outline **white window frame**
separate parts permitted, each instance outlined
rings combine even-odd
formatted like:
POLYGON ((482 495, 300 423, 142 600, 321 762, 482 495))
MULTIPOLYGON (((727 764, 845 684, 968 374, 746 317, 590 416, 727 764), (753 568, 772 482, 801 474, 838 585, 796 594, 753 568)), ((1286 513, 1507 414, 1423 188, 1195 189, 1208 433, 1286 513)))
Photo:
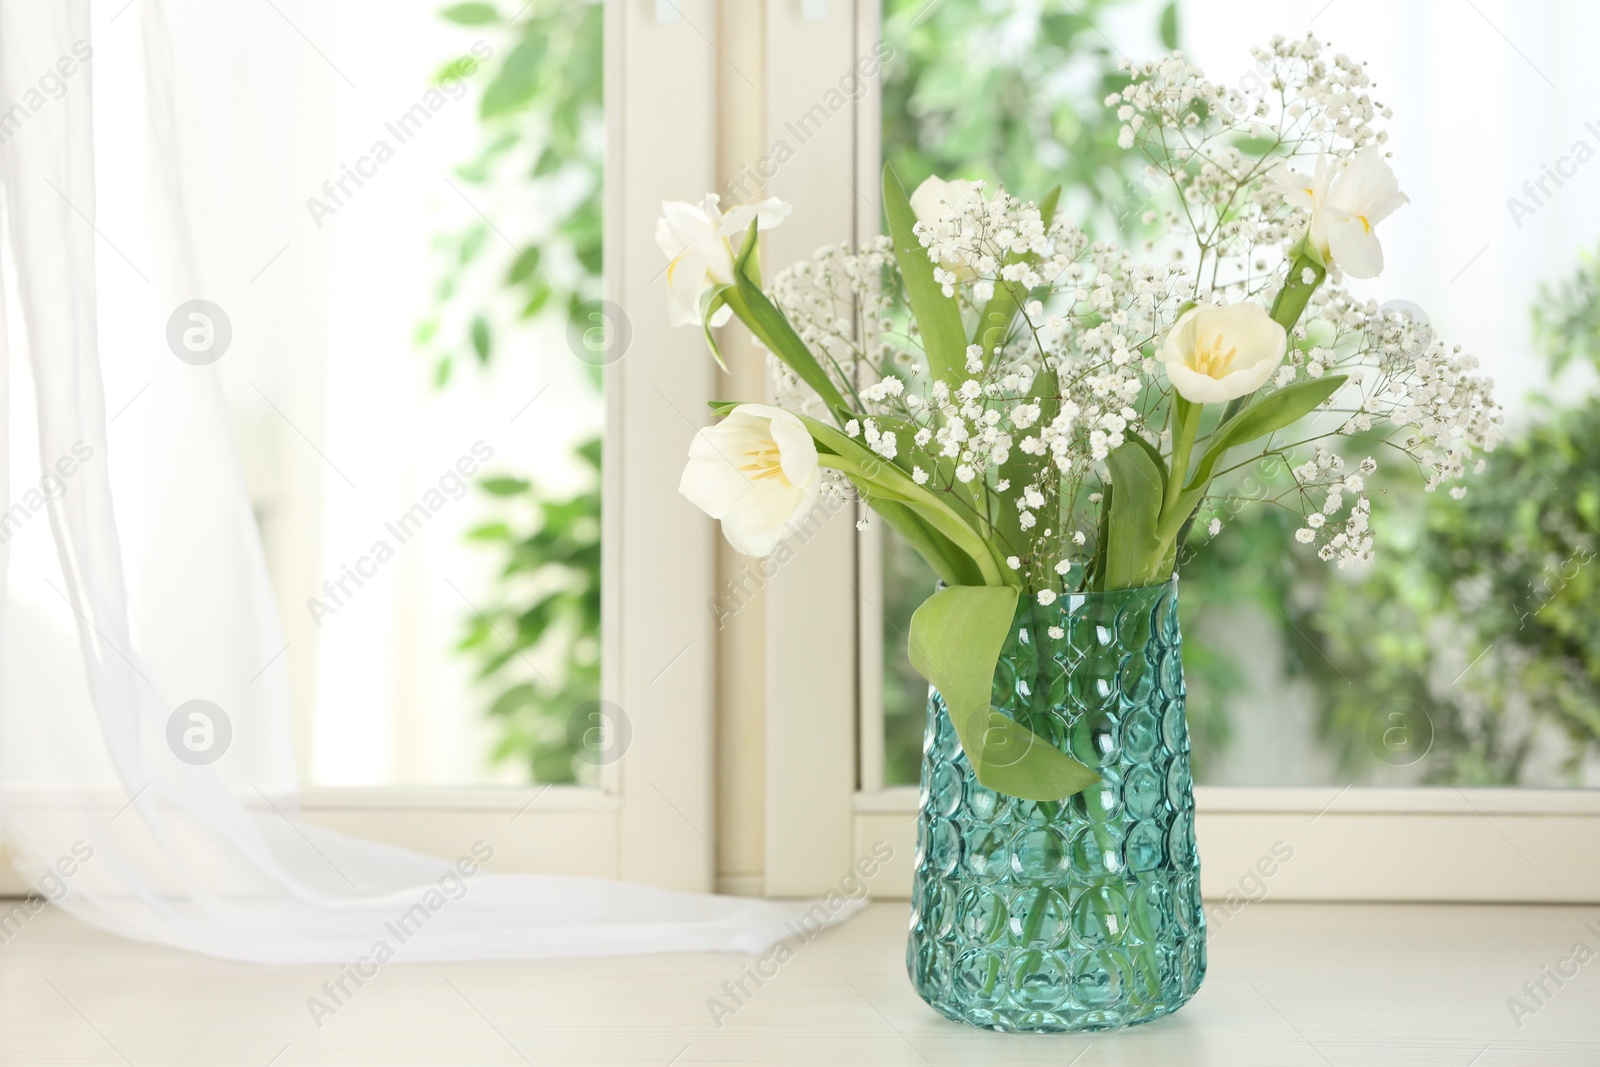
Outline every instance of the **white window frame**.
POLYGON ((631 743, 622 758, 603 767, 599 787, 315 789, 303 794, 300 811, 314 821, 347 832, 449 855, 481 836, 496 843, 498 868, 613 878, 689 891, 714 888, 713 749, 716 647, 708 604, 716 586, 716 530, 675 491, 690 438, 707 419, 705 400, 716 388, 699 331, 669 327, 654 224, 664 199, 684 199, 715 185, 717 68, 715 0, 672 0, 676 18, 660 19, 658 5, 638 0, 608 0, 605 13, 605 106, 607 118, 603 231, 606 297, 628 316, 633 338, 625 356, 605 368, 602 494, 602 697, 622 708, 632 729, 631 743))
MULTIPOLYGON (((1600 790, 1385 788, 1196 788, 1197 828, 1205 896, 1256 895, 1255 882, 1270 867, 1266 893, 1279 900, 1600 902, 1600 849, 1583 846, 1600 841, 1600 790), (1275 844, 1293 850, 1290 862, 1273 862, 1275 844)), ((895 856, 872 888, 876 896, 909 895, 918 789, 883 785, 881 535, 851 533, 853 552, 836 542, 806 546, 770 589, 767 723, 767 891, 773 895, 823 892, 855 856, 885 840, 895 856), (846 634, 856 634, 854 709, 842 691, 851 657, 842 647, 846 634)), ((784 263, 837 236, 852 232, 858 241, 878 233, 880 99, 876 81, 856 105, 852 136, 819 136, 770 183, 769 191, 797 205, 789 225, 771 235, 769 257, 784 263)), ((875 46, 882 26, 878 0, 831 0, 822 21, 805 21, 798 3, 768 0, 767 120, 774 139, 783 119, 806 109, 850 60, 875 46)))
POLYGON ((495 842, 499 869, 613 878, 689 891, 709 891, 714 887, 713 746, 716 649, 708 603, 715 588, 716 529, 676 493, 682 462, 694 431, 707 420, 705 401, 715 387, 699 331, 669 327, 654 224, 664 199, 684 199, 715 184, 717 66, 715 0, 672 0, 677 18, 663 21, 655 4, 638 0, 608 0, 605 13, 605 106, 607 118, 603 230, 606 296, 629 318, 633 341, 624 356, 604 369, 602 528, 602 697, 623 709, 633 734, 623 757, 603 767, 599 787, 313 789, 302 795, 300 811, 313 821, 351 833, 448 855, 479 837, 495 842))

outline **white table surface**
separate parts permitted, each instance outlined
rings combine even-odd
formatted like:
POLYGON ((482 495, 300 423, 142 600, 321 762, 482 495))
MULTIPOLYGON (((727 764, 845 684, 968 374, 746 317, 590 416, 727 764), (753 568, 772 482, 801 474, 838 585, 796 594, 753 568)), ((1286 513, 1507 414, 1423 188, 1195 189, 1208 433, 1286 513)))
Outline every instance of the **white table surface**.
POLYGON ((1506 1001, 1583 941, 1600 951, 1600 907, 1253 904, 1213 936, 1207 981, 1196 999, 1173 1017, 1117 1033, 1089 1035, 1005 1035, 969 1029, 937 1016, 914 996, 902 970, 906 904, 883 903, 801 948, 737 1013, 715 1026, 707 1004, 750 958, 716 955, 515 963, 387 965, 319 1028, 305 1003, 337 969, 327 966, 264 967, 230 963, 117 939, 47 908, 0 948, 0 1064, 287 1066, 318 1064, 611 1065, 777 1064, 966 1065, 988 1064, 1125 1065, 1437 1065, 1443 1067, 1535 1067, 1600 1064, 1600 957, 1586 963, 1533 1014, 1514 1023, 1506 1001))

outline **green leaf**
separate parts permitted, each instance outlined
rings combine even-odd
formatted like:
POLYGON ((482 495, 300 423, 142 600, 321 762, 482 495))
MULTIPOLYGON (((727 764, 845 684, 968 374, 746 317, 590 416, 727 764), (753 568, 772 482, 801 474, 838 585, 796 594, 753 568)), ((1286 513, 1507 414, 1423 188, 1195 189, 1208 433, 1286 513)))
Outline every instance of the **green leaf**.
POLYGON ((483 315, 473 315, 472 320, 472 349, 478 357, 478 363, 490 363, 490 324, 483 315))
POLYGON ((540 246, 534 245, 529 245, 522 250, 513 263, 506 277, 507 285, 518 285, 538 269, 542 253, 540 246))
POLYGON ((1228 450, 1289 426, 1314 410, 1336 392, 1348 380, 1346 375, 1329 375, 1295 383, 1262 397, 1219 426, 1212 434, 1207 448, 1187 488, 1192 488, 1209 480, 1212 470, 1228 450))
POLYGON ((991 586, 950 586, 935 593, 912 615, 908 646, 911 663, 940 693, 979 783, 998 792, 1039 801, 1059 800, 1082 790, 1098 780, 1098 775, 1019 723, 993 709, 990 701, 995 670, 1016 613, 1018 590, 991 586))
POLYGON ((705 342, 719 368, 727 373, 728 368, 712 330, 711 321, 717 311, 728 304, 726 297, 728 289, 724 287, 711 291, 701 322, 705 342))
POLYGON ((503 497, 516 495, 529 491, 530 483, 523 479, 508 477, 489 477, 481 480, 479 484, 487 492, 494 496, 503 497))
POLYGON ((1104 567, 1099 588, 1107 591, 1153 585, 1165 576, 1157 573, 1167 552, 1158 532, 1166 481, 1158 455, 1153 460, 1148 443, 1137 443, 1130 437, 1108 455, 1107 460, 1115 490, 1110 506, 1104 567))
POLYGON ((889 499, 881 498, 871 502, 872 510, 919 554, 942 580, 951 585, 983 585, 983 576, 974 561, 953 542, 924 521, 909 505, 889 499))
POLYGON ((786 317, 746 275, 743 270, 735 270, 735 286, 723 288, 720 293, 724 300, 769 350, 787 365, 822 398, 831 411, 838 412, 847 408, 842 395, 827 375, 786 317))
POLYGON ((487 228, 481 226, 471 229, 461 243, 458 260, 460 264, 465 264, 474 259, 484 245, 487 233, 487 228))
POLYGON ((736 273, 745 277, 759 289, 761 285, 761 279, 759 259, 757 252, 759 244, 759 218, 753 219, 748 227, 740 248, 735 258, 734 269, 736 273))
POLYGON ((488 710, 488 714, 493 717, 507 716, 525 707, 531 706, 537 702, 537 692, 531 683, 521 683, 504 691, 493 703, 488 710))
POLYGON ((934 266, 914 232, 917 219, 904 189, 890 166, 886 164, 883 173, 883 197, 892 245, 913 314, 920 330, 922 343, 932 377, 956 387, 965 375, 966 335, 957 301, 944 295, 941 286, 934 279, 934 266))
POLYGON ((479 110, 481 118, 489 118, 521 106, 533 97, 538 86, 538 69, 547 49, 547 38, 540 36, 529 36, 520 41, 508 54, 503 65, 495 78, 484 91, 479 110))
POLYGON ((1297 382, 1260 398, 1225 421, 1211 434, 1206 451, 1196 467, 1194 475, 1177 499, 1161 516, 1160 538, 1164 541, 1172 541, 1204 497, 1214 470, 1228 450, 1291 425, 1323 403, 1348 380, 1345 375, 1329 375, 1322 378, 1297 382))
POLYGON ((500 22, 500 16, 493 4, 478 2, 467 2, 454 5, 440 12, 441 17, 461 25, 481 25, 500 22))
POLYGON ((1157 447, 1151 443, 1138 433, 1125 434, 1124 445, 1130 444, 1144 451, 1159 474, 1164 495, 1167 485, 1169 476, 1164 458, 1157 447))
POLYGON ((539 313, 545 306, 552 294, 551 287, 542 275, 535 274, 527 280, 527 287, 530 295, 520 314, 525 318, 531 318, 539 313))
POLYGON ((1017 585, 1020 578, 1004 565, 996 549, 944 501, 915 482, 907 474, 836 429, 807 416, 798 416, 824 451, 818 458, 823 465, 847 474, 871 504, 886 499, 908 505, 933 528, 960 548, 979 568, 984 583, 994 585, 1017 585))
POLYGON ((1170 51, 1178 48, 1179 32, 1178 12, 1176 0, 1169 0, 1159 16, 1159 34, 1164 48, 1170 51))
POLYGON ((489 325, 485 317, 481 314, 476 314, 472 319, 470 332, 473 349, 480 363, 487 363, 491 353, 491 341, 489 325))

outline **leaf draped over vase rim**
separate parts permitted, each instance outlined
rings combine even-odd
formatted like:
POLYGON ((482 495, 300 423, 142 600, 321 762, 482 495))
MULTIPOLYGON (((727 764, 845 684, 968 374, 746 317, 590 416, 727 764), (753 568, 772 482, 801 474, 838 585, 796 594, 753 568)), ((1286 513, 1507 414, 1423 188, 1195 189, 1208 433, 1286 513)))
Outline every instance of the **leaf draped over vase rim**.
POLYGON ((960 176, 931 177, 910 195, 889 167, 882 177, 887 234, 855 248, 833 244, 764 283, 757 234, 790 213, 774 199, 723 210, 717 198, 665 205, 659 236, 670 262, 673 321, 700 326, 720 363, 713 328, 736 316, 769 354, 777 404, 711 403, 724 422, 697 433, 683 492, 717 519, 740 552, 769 554, 823 494, 857 496, 925 558, 944 583, 912 617, 910 660, 940 692, 980 783, 1034 801, 1061 799, 1094 783, 1094 772, 989 705, 989 685, 1021 597, 1048 606, 1064 595, 1150 587, 1170 580, 1184 552, 1226 532, 1232 476, 1265 457, 1285 461, 1295 484, 1263 505, 1289 508, 1303 517, 1288 551, 1309 551, 1341 567, 1371 559, 1376 547, 1366 486, 1381 449, 1416 467, 1428 491, 1447 486, 1456 497, 1499 437, 1502 414, 1474 359, 1434 338, 1429 326, 1348 293, 1344 277, 1374 278, 1385 262, 1377 227, 1407 201, 1387 160, 1387 140, 1365 70, 1308 36, 1254 51, 1284 87, 1279 99, 1252 100, 1206 76, 1181 55, 1130 65, 1131 84, 1110 96, 1124 149, 1142 154, 1161 186, 1146 202, 1145 221, 1166 223, 1157 255, 1092 241, 1059 210, 1060 188, 1030 199, 960 176))

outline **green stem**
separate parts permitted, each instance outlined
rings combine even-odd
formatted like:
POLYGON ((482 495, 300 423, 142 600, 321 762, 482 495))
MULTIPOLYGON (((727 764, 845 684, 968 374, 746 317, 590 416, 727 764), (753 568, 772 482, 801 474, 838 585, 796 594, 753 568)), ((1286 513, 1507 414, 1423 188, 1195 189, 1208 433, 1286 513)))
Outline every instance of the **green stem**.
MULTIPOLYGON (((1299 321, 1311 297, 1326 279, 1326 269, 1320 257, 1309 246, 1309 234, 1291 249, 1292 257, 1288 276, 1283 287, 1278 293, 1269 312, 1270 317, 1281 325, 1287 333, 1291 333, 1299 321), (1305 282, 1304 275, 1308 268, 1313 274, 1310 282, 1305 282)), ((1248 401, 1250 397, 1244 396, 1230 401, 1224 412, 1222 423, 1232 418, 1248 401)))
POLYGON ((1171 508, 1177 501, 1186 486, 1191 453, 1198 428, 1203 405, 1191 403, 1174 391, 1172 411, 1172 451, 1163 510, 1171 508))

